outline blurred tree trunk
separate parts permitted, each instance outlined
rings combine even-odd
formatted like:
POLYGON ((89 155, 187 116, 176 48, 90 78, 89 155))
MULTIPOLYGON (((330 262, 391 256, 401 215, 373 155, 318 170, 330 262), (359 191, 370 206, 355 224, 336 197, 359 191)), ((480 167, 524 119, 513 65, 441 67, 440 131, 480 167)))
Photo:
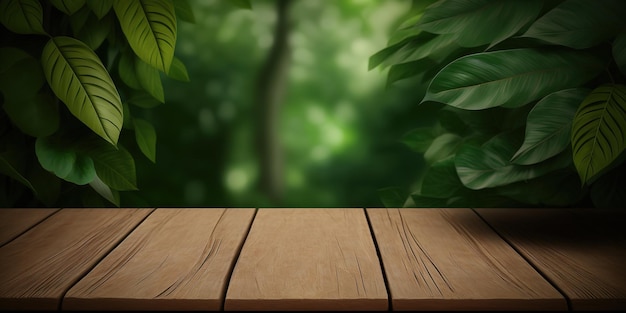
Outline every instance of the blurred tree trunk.
POLYGON ((288 72, 291 55, 289 40, 291 25, 288 12, 291 0, 275 0, 277 19, 274 30, 274 40, 265 60, 261 67, 257 78, 256 91, 257 101, 256 108, 257 112, 256 147, 259 160, 259 190, 268 197, 272 204, 281 204, 284 188, 283 153, 279 135, 280 113, 288 82, 288 72))

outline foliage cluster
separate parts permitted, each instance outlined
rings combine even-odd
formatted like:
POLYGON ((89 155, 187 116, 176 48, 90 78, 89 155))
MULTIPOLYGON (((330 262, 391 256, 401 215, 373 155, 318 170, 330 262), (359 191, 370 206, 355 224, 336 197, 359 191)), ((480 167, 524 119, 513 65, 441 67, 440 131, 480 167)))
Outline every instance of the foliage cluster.
POLYGON ((421 106, 440 106, 435 127, 421 127, 406 134, 402 141, 422 155, 429 167, 420 178, 415 191, 406 197, 396 188, 385 189, 380 193, 387 207, 460 207, 571 206, 622 207, 625 203, 626 167, 624 160, 626 141, 626 23, 623 18, 626 2, 618 0, 589 1, 585 0, 546 1, 488 0, 469 1, 457 0, 435 1, 415 1, 416 13, 407 18, 386 47, 370 57, 370 68, 389 67, 388 83, 410 78, 421 106))
POLYGON ((47 1, 29 0, 1 0, 0 5, 0 21, 3 25, 0 52, 0 90, 3 95, 0 122, 0 189, 1 206, 38 205, 30 198, 46 205, 61 204, 65 206, 104 205, 103 198, 119 206, 120 191, 137 190, 134 157, 144 157, 156 162, 156 132, 151 123, 141 117, 148 110, 165 101, 161 78, 165 76, 177 80, 188 81, 189 77, 183 63, 174 56, 177 34, 177 20, 195 22, 192 10, 186 0, 54 0, 47 1), (77 194, 82 194, 82 203, 69 201, 65 199, 81 199, 77 194), (63 198, 70 191, 72 196, 63 198))

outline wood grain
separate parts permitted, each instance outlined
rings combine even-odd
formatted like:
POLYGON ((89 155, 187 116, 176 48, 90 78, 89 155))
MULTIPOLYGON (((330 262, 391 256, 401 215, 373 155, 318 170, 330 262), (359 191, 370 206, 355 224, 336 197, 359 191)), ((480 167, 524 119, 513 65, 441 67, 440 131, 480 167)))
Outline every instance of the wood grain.
POLYGON ((63 302, 63 310, 100 310, 104 308, 108 310, 220 310, 224 296, 226 284, 236 257, 240 249, 254 216, 254 209, 158 209, 146 220, 97 266, 68 292, 63 302))
POLYGON ((14 240, 0 248, 0 310, 22 309, 45 310, 55 310, 59 308, 61 297, 74 283, 90 269, 140 222, 152 209, 63 209, 14 240))
POLYGON ((368 209, 367 213, 379 248, 387 278, 394 310, 566 310, 567 306, 564 298, 519 255, 469 209, 368 209))
POLYGON ((30 228, 57 211, 59 209, 35 208, 4 208, 0 210, 0 246, 1 246, 12 240, 30 228))
POLYGON ((232 275, 225 302, 225 310, 386 310, 388 307, 386 290, 379 261, 363 209, 259 209, 232 275))
POLYGON ((476 209, 478 213, 510 242, 533 264, 564 292, 574 310, 626 310, 626 212, 621 210, 581 209, 476 209))

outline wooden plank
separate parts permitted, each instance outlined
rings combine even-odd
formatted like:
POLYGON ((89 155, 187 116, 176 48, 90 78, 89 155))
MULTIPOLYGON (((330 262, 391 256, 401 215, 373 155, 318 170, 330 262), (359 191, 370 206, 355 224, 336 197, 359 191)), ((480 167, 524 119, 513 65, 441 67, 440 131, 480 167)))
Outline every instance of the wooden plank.
POLYGON ((468 209, 368 209, 367 213, 379 248, 390 291, 393 310, 567 310, 566 300, 518 254, 472 211, 468 209))
POLYGON ((33 208, 4 208, 0 210, 0 246, 1 246, 14 239, 21 234, 58 210, 59 209, 33 208))
POLYGON ((478 213, 510 242, 570 299, 573 310, 626 310, 626 212, 621 210, 581 209, 476 209, 478 213))
POLYGON ((68 292, 63 302, 63 310, 99 310, 103 308, 110 310, 219 310, 222 306, 227 280, 233 265, 253 218, 255 209, 158 209, 85 277, 68 292))
POLYGON ((259 209, 234 270, 226 296, 225 310, 386 310, 388 307, 386 290, 379 261, 363 209, 259 209))
POLYGON ((41 310, 55 310, 59 308, 61 297, 74 283, 90 269, 124 237, 146 216, 150 213, 151 209, 63 209, 9 243, 0 248, 0 310, 24 309, 41 310))

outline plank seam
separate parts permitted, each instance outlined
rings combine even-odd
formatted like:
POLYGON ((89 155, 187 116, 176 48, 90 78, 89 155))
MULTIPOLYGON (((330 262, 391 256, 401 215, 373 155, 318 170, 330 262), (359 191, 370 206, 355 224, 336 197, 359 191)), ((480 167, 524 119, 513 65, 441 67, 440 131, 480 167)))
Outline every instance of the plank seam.
POLYGON ((504 236, 493 226, 473 208, 470 209, 490 228, 505 242, 521 257, 544 279, 554 288, 562 295, 566 302, 568 312, 569 311, 573 311, 572 306, 571 300, 561 288, 552 280, 539 268, 528 258, 511 242, 504 236))
POLYGON ((63 303, 66 296, 70 289, 71 289, 79 282, 89 274, 97 265, 101 263, 104 258, 105 258, 114 250, 132 233, 150 216, 157 210, 153 207, 151 211, 133 227, 116 243, 105 253, 103 253, 101 257, 97 259, 97 261, 87 270, 74 281, 70 285, 63 293, 60 299, 58 306, 58 311, 63 311, 63 303))
POLYGON ((386 290, 388 302, 387 311, 393 311, 392 300, 389 283, 383 261, 382 260, 382 256, 379 247, 372 225, 369 215, 365 207, 363 210, 365 214, 366 219, 376 252, 381 269, 386 290))
MULTIPOLYGON (((243 247, 246 242, 259 209, 260 208, 255 208, 255 210, 246 231, 243 239, 237 247, 237 251, 234 257, 228 270, 226 278, 226 282, 221 296, 222 300, 220 306, 220 311, 225 311, 225 307, 226 297, 232 276, 234 272, 235 267, 241 254, 243 247)), ((229 210, 226 207, 225 210, 229 210)), ((226 212, 224 210, 224 215, 226 212)))
POLYGON ((16 235, 5 242, 4 244, 0 245, 0 248, 8 244, 14 240, 18 238, 29 231, 37 226, 49 218, 58 213, 58 212, 62 210, 60 208, 55 211, 41 220, 34 224, 29 227, 16 235))

